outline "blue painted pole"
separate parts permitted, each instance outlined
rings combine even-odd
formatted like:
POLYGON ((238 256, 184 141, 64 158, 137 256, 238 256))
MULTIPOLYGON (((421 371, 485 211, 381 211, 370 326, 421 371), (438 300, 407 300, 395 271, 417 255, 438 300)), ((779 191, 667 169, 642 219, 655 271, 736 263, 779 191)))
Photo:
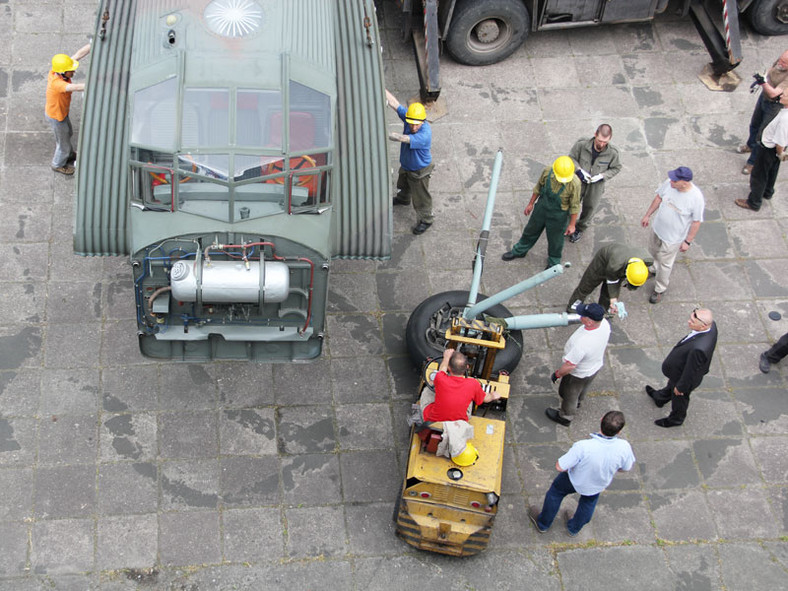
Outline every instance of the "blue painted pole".
POLYGON ((509 330, 523 330, 552 327, 565 326, 572 324, 578 324, 581 317, 577 314, 571 314, 564 312, 562 313, 557 313, 537 314, 521 316, 517 316, 504 319, 509 330))
POLYGON ((523 292, 562 274, 565 267, 569 267, 570 263, 557 264, 523 281, 500 292, 476 304, 466 308, 462 316, 467 320, 479 317, 479 315, 491 307, 500 303, 523 292))
MULTIPOLYGON (((491 223, 495 202, 497 190, 503 158, 502 150, 500 148, 495 157, 485 211, 474 263, 473 276, 468 298, 466 309, 471 307, 476 303, 483 267, 484 260, 488 243, 491 223)), ((463 315, 466 319, 471 317, 463 315)))

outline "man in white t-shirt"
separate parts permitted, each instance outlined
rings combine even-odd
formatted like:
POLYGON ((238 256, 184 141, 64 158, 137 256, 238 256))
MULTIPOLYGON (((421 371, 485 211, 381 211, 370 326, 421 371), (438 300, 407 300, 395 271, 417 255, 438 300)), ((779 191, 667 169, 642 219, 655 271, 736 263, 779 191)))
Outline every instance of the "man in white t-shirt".
POLYGON ((779 101, 782 106, 781 110, 776 116, 764 129, 761 136, 761 144, 757 152, 750 178, 750 191, 747 199, 736 199, 735 204, 741 208, 757 211, 761 208, 763 199, 771 199, 774 193, 774 187, 780 167, 780 162, 788 158, 788 153, 785 149, 788 145, 788 95, 781 95, 779 101))
POLYGON ((548 418, 564 426, 569 426, 592 381, 603 365, 604 355, 611 331, 610 325, 605 318, 605 310, 598 302, 588 304, 579 304, 576 308, 576 313, 580 315, 582 326, 575 331, 565 344, 562 366, 550 376, 553 383, 560 379, 559 394, 561 401, 560 409, 548 408, 544 411, 548 418))
POLYGON ((566 527, 570 536, 576 536, 585 524, 591 520, 600 493, 607 488, 618 471, 629 471, 636 460, 629 443, 617 437, 625 424, 624 414, 619 411, 609 411, 601 419, 601 433, 593 433, 589 439, 576 442, 567 453, 561 456, 556 463, 556 468, 559 472, 546 494, 541 511, 534 504, 528 508, 528 516, 538 531, 543 534, 550 528, 559 510, 565 496, 575 493, 580 495, 576 511, 572 517, 566 512, 566 527))
POLYGON ((649 299, 650 304, 660 303, 663 293, 667 290, 670 274, 678 252, 686 252, 690 247, 702 222, 705 203, 703 194, 693 182, 693 172, 687 167, 681 166, 668 172, 669 178, 658 187, 655 197, 641 221, 642 228, 648 228, 652 215, 656 212, 651 225, 648 248, 654 259, 656 278, 654 289, 649 299))

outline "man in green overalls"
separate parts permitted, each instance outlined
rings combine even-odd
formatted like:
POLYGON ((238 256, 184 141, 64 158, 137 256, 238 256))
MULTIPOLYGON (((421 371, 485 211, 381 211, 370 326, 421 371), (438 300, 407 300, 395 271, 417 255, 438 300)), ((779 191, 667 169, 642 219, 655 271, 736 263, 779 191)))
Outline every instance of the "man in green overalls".
POLYGON ((524 211, 525 215, 530 217, 519 241, 513 245, 511 249, 501 256, 504 261, 525 257, 545 230, 548 242, 548 268, 560 263, 564 241, 563 236, 574 234, 576 220, 581 209, 581 184, 575 173, 574 162, 567 156, 559 156, 551 166, 544 169, 537 184, 534 188, 530 201, 524 211))

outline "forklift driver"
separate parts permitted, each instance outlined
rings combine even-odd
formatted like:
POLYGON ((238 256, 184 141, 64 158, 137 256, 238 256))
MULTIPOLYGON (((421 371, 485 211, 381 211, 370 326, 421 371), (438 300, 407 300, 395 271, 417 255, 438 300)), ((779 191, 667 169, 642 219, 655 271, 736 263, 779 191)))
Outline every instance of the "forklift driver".
POLYGON ((496 392, 485 393, 477 379, 463 377, 468 365, 468 360, 464 354, 453 349, 446 349, 434 379, 434 388, 424 387, 419 402, 423 421, 430 422, 464 420, 469 420, 472 409, 471 403, 474 402, 478 405, 496 400, 501 396, 496 392))

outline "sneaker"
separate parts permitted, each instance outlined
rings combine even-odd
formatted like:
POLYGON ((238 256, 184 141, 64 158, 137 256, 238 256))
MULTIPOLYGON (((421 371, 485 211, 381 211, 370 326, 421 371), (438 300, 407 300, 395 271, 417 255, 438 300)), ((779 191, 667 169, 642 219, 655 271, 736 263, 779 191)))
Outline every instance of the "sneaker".
POLYGON ((575 243, 579 241, 583 233, 583 232, 579 230, 574 230, 576 231, 571 234, 570 234, 568 238, 570 242, 571 243, 575 243))
POLYGON ((760 354, 759 364, 759 368, 762 373, 767 374, 770 372, 770 368, 771 364, 766 355, 766 351, 760 354))
POLYGON ((742 169, 741 173, 744 175, 750 175, 752 171, 753 167, 754 166, 750 164, 746 164, 742 169))
POLYGON ((737 153, 742 154, 750 153, 751 149, 748 145, 744 144, 737 147, 736 150, 737 153))
POLYGON ((529 506, 527 514, 530 520, 539 533, 544 533, 548 530, 544 529, 541 529, 538 524, 538 518, 540 511, 538 507, 533 505, 529 506))
POLYGON ((652 304, 656 304, 660 302, 661 302, 662 297, 662 293, 654 291, 653 291, 649 298, 649 302, 652 304))
POLYGON ((73 175, 75 172, 75 167, 68 165, 58 167, 52 167, 53 171, 69 176, 73 175))
POLYGON ((575 301, 568 306, 567 305, 566 311, 569 313, 576 313, 577 306, 581 304, 583 302, 580 300, 575 300, 575 301))

